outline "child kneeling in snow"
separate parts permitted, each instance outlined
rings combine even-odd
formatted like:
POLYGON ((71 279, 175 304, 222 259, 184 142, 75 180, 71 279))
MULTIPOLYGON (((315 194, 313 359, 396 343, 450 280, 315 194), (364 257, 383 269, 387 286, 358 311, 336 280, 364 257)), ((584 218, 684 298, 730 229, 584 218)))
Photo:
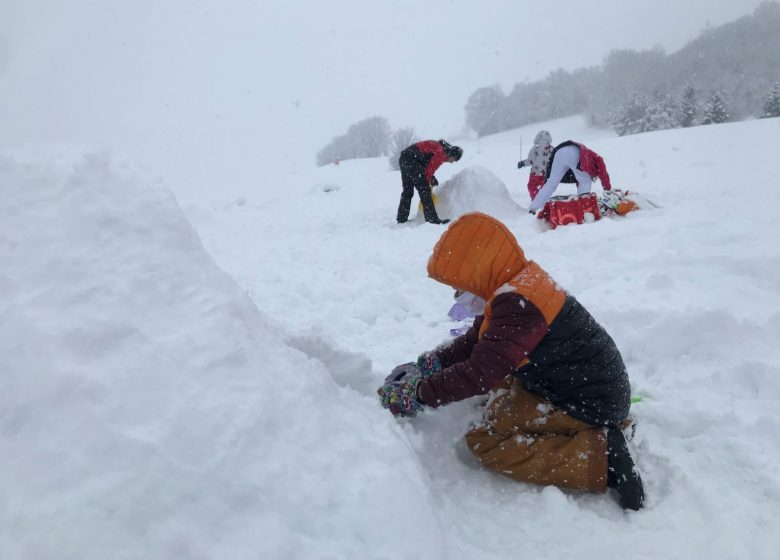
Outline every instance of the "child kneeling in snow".
POLYGON ((575 298, 561 289, 540 266, 526 258, 516 239, 504 224, 482 213, 470 213, 452 223, 436 244, 427 266, 429 277, 463 292, 469 292, 485 302, 471 329, 452 343, 421 355, 416 362, 397 366, 378 391, 382 405, 397 416, 413 416, 426 406, 436 407, 491 391, 500 386, 511 386, 511 391, 494 399, 484 411, 484 422, 471 428, 465 437, 469 449, 485 466, 515 480, 558 487, 603 492, 609 487, 615 488, 622 508, 637 510, 642 506, 644 495, 641 479, 634 465, 621 427, 627 420, 630 404, 630 389, 627 371, 614 341, 575 298))

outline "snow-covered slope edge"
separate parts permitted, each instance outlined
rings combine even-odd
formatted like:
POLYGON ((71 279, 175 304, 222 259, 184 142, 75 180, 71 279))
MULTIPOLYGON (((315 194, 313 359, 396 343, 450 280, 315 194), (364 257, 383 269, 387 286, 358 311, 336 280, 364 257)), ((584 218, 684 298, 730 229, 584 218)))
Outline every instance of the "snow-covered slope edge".
POLYGON ((86 153, 67 157, 46 153, 35 157, 0 154, 0 409, 0 552, 1 558, 273 558, 366 557, 366 549, 387 558, 397 534, 412 540, 420 557, 437 557, 441 536, 428 502, 427 482, 396 422, 370 398, 333 379, 324 363, 290 347, 229 277, 216 267, 169 192, 153 184, 139 171, 104 154, 86 153), (387 503, 403 503, 403 516, 389 516, 387 503))

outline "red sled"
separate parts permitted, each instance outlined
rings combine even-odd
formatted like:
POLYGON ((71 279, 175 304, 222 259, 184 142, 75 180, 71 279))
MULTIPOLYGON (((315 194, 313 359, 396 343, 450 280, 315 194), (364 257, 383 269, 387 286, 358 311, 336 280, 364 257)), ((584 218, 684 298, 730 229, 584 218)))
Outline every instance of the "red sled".
POLYGON ((546 220, 553 229, 560 226, 576 223, 581 224, 584 222, 591 222, 601 219, 601 214, 597 198, 595 193, 589 193, 578 196, 570 197, 556 197, 547 202, 540 212, 537 214, 537 218, 546 220))

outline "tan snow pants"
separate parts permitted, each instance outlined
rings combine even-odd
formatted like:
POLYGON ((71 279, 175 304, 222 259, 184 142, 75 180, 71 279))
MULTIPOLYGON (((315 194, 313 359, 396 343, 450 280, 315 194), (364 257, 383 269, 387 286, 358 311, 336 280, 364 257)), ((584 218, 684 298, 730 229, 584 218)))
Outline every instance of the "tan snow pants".
POLYGON ((501 474, 519 481, 565 488, 602 492, 606 491, 607 471, 607 452, 606 435, 603 428, 593 426, 570 416, 553 406, 550 402, 527 391, 519 381, 512 381, 510 391, 498 397, 486 407, 483 422, 474 426, 465 436, 468 447, 483 465, 501 474))

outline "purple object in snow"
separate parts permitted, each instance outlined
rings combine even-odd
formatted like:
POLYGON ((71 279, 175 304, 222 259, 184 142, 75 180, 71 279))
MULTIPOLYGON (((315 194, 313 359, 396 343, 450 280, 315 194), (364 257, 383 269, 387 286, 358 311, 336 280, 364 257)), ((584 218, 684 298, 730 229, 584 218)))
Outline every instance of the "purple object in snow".
POLYGON ((461 321, 475 316, 469 309, 459 303, 455 303, 451 308, 447 314, 451 318, 456 321, 461 321))

